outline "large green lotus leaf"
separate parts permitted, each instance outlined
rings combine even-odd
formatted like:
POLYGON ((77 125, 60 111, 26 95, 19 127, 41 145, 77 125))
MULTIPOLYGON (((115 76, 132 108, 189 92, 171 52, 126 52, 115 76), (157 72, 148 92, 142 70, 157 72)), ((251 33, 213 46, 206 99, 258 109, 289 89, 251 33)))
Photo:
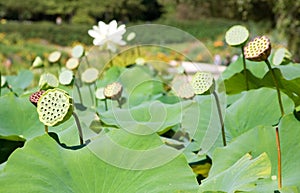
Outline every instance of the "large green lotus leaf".
MULTIPOLYGON (((215 100, 211 94, 206 96, 198 96, 196 99, 198 103, 192 106, 188 109, 186 111, 183 115, 182 122, 182 127, 188 132, 190 136, 193 140, 188 148, 193 147, 190 151, 199 151, 198 155, 204 155, 206 154, 211 155, 211 152, 217 147, 222 145, 221 130, 221 126, 215 100)), ((220 95, 220 100, 222 108, 223 106, 222 112, 225 108, 225 98, 220 95)), ((224 117, 224 111, 223 114, 224 117)))
MULTIPOLYGON (((63 149, 52 139, 46 135, 32 139, 27 143, 24 148, 16 150, 10 158, 0 174, 0 184, 1 182, 0 192, 29 192, 47 192, 82 193, 101 192, 105 193, 110 192, 156 192, 197 192, 197 182, 183 155, 180 155, 171 161, 158 167, 144 170, 134 170, 126 169, 114 166, 102 160, 91 150, 87 147, 74 151, 63 149)), ((111 158, 118 157, 121 152, 110 152, 111 158)), ((100 144, 104 148, 111 149, 105 144, 100 144)), ((153 156, 148 162, 155 160, 153 156)), ((95 143, 99 145, 96 139, 95 143)))
MULTIPOLYGON (((18 136, 26 140, 42 135, 45 131, 44 130, 44 126, 39 120, 37 112, 35 107, 30 103, 29 99, 29 95, 23 95, 19 97, 16 97, 11 93, 0 98, 0 135, 6 138, 9 137, 18 136)), ((73 118, 70 118, 67 122, 56 127, 49 127, 49 131, 56 132, 59 136, 62 142, 68 145, 78 145, 79 143, 78 131, 75 122, 73 118)), ((91 110, 89 109, 83 112, 78 112, 81 123, 84 130, 84 134, 85 138, 92 136, 89 129, 86 129, 90 126, 87 124, 91 123, 91 119, 93 119, 91 110)))
POLYGON ((221 172, 214 175, 211 175, 206 179, 201 182, 200 188, 200 192, 211 190, 209 191, 224 191, 228 193, 233 193, 237 191, 250 191, 254 189, 256 184, 257 180, 270 177, 271 171, 271 163, 266 153, 262 153, 259 157, 254 158, 249 154, 245 155, 238 160, 231 166, 225 170, 221 172))
MULTIPOLYGON (((270 126, 260 126, 250 130, 234 139, 226 148, 217 148, 214 153, 212 158, 213 162, 212 167, 208 176, 215 176, 224 171, 236 163, 237 160, 246 153, 250 152, 253 157, 257 157, 264 152, 266 152, 271 161, 272 168, 271 172, 271 176, 277 176, 277 152, 275 136, 275 129, 270 126)), ((300 129, 300 122, 296 119, 292 113, 290 113, 282 118, 279 126, 281 145, 282 163, 283 185, 283 192, 298 192, 300 189, 300 154, 299 150, 300 146, 299 141, 300 129), (297 191, 290 191, 292 190, 299 190, 297 191)), ((270 178, 268 179, 258 181, 255 190, 250 192, 267 193, 277 189, 277 181, 270 178)))
MULTIPOLYGON (((300 105, 300 80, 299 75, 300 69, 299 64, 290 63, 289 65, 282 66, 278 66, 274 67, 274 72, 279 84, 280 89, 288 95, 295 102, 296 106, 300 105)), ((239 72, 231 75, 230 78, 225 78, 224 82, 226 89, 226 94, 236 94, 246 90, 245 84, 245 80, 244 71, 239 72)), ((263 87, 267 87, 274 88, 274 84, 271 72, 265 73, 263 77, 255 75, 247 70, 248 81, 250 89, 255 89, 263 87)))
MULTIPOLYGON (((262 78, 268 70, 267 65, 263 62, 255 62, 247 60, 246 61, 246 66, 249 71, 255 76, 259 78, 262 78)), ((239 57, 236 61, 230 64, 222 74, 222 79, 228 79, 233 76, 233 75, 242 71, 243 71, 243 64, 242 57, 239 57)), ((245 83, 244 81, 243 83, 245 83)))
POLYGON ((280 69, 281 72, 283 77, 287 80, 291 80, 297 78, 299 78, 300 70, 300 64, 298 63, 290 63, 286 65, 280 65, 275 67, 279 69, 280 69))
POLYGON ((300 190, 300 151, 299 152, 300 146, 299 140, 300 132, 300 122, 295 118, 293 114, 289 114, 284 117, 281 121, 279 125, 280 134, 281 138, 282 159, 283 173, 283 185, 284 187, 289 186, 297 186, 299 192, 300 190))
POLYGON ((159 101, 150 101, 134 107, 129 109, 127 108, 120 109, 118 108, 113 108, 108 111, 104 112, 99 112, 102 121, 108 125, 112 125, 117 126, 135 133, 142 134, 147 134, 155 132, 163 133, 169 128, 177 124, 182 120, 182 116, 187 108, 196 103, 192 101, 184 101, 179 103, 173 104, 165 104, 159 101))
POLYGON ((97 86, 98 88, 105 87, 106 87, 106 85, 111 83, 117 81, 120 76, 121 73, 126 70, 124 67, 123 67, 114 66, 110 67, 107 71, 103 72, 103 77, 100 78, 102 79, 97 81, 97 86))
MULTIPOLYGON (((251 90, 247 92, 238 100, 226 109, 225 124, 226 130, 230 133, 232 137, 236 137, 250 129, 260 125, 270 126, 278 123, 281 116, 280 110, 278 102, 277 93, 275 89, 265 88, 261 88, 256 90, 251 90)), ((293 102, 289 97, 282 93, 282 100, 285 112, 286 113, 292 112, 294 110, 294 106, 293 102)))
MULTIPOLYGON (((79 139, 78 128, 75 120, 73 115, 70 119, 69 119, 64 123, 54 127, 49 127, 49 130, 56 133, 59 137, 60 142, 63 143, 68 146, 75 146, 79 145, 79 139)), ((88 140, 92 138, 97 134, 91 130, 90 127, 92 123, 95 119, 96 111, 92 108, 89 107, 85 109, 80 111, 81 110, 74 110, 74 111, 77 115, 80 123, 81 129, 82 127, 83 137, 84 141, 88 140)))
MULTIPOLYGON (((280 71, 283 69, 274 68, 275 76, 277 77, 279 84, 280 89, 290 97, 294 102, 296 106, 300 105, 300 78, 291 79, 289 79, 295 77, 292 75, 288 76, 286 70, 287 72, 286 68, 284 74, 280 71)), ((273 87, 274 84, 272 79, 271 72, 268 72, 261 82, 261 85, 264 86, 269 87, 273 87)), ((290 71, 292 70, 288 70, 288 72, 290 71)))
MULTIPOLYGON (((245 79, 244 71, 242 71, 240 72, 235 74, 228 79, 226 79, 224 80, 224 84, 226 89, 226 93, 231 95, 232 94, 236 94, 246 90, 246 86, 245 79)), ((261 87, 260 85, 262 80, 256 77, 248 70, 246 70, 248 82, 249 89, 256 89, 261 87)))
POLYGON ((138 135, 127 131, 122 129, 115 129, 106 134, 102 135, 94 141, 88 147, 99 157, 106 162, 110 164, 124 169, 139 170, 144 170, 158 167, 163 165, 171 161, 181 154, 182 152, 175 149, 162 143, 161 137, 155 133, 147 135, 138 135), (115 156, 111 156, 111 154, 115 154, 115 156))
POLYGON ((123 92, 122 96, 126 97, 128 104, 129 107, 135 106, 142 103, 143 102, 147 101, 152 100, 153 96, 158 95, 160 95, 163 91, 164 93, 163 85, 162 81, 156 77, 155 78, 151 72, 148 67, 142 66, 135 66, 135 67, 124 70, 120 75, 119 80, 120 82, 123 86, 123 92))
POLYGON ((7 81, 9 85, 11 85, 13 91, 19 95, 23 93, 26 88, 30 85, 34 77, 32 72, 28 70, 21 70, 18 74, 17 76, 6 76, 7 81))
POLYGON ((36 136, 43 134, 44 128, 43 124, 39 121, 38 116, 36 109, 29 101, 29 96, 25 95, 20 97, 16 97, 12 94, 8 94, 0 98, 0 135, 2 136, 19 135, 26 139, 30 139, 36 136))

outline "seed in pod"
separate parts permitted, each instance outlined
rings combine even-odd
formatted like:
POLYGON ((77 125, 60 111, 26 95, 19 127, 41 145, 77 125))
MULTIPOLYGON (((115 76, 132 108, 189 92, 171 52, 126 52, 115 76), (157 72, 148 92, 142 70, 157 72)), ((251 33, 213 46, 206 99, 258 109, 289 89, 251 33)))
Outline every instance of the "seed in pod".
POLYGON ((45 125, 50 126, 56 126, 68 120, 72 114, 73 108, 72 102, 72 98, 64 91, 60 89, 56 88, 54 89, 50 89, 43 93, 38 101, 37 106, 37 113, 38 111, 40 121, 45 125))
POLYGON ((114 82, 110 84, 105 87, 103 93, 104 91, 104 96, 107 98, 114 100, 118 100, 121 96, 123 88, 121 84, 117 82, 114 82))
POLYGON ((265 61, 269 56, 271 52, 271 44, 269 38, 265 36, 260 36, 262 37, 256 37, 245 46, 244 49, 245 58, 252 61, 265 61))
POLYGON ((38 91, 34 93, 31 95, 30 95, 29 99, 32 104, 36 106, 37 106, 38 101, 43 93, 46 91, 42 90, 39 90, 41 91, 38 91))

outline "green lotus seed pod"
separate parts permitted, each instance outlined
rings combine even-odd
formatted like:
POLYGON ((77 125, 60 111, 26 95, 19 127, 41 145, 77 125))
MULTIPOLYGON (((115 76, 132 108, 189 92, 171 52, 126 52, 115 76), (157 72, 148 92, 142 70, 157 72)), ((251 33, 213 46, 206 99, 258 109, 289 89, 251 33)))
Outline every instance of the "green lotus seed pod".
POLYGON ((68 120, 72 114, 73 110, 72 99, 66 92, 60 89, 54 88, 56 89, 50 89, 41 95, 38 101, 37 106, 37 111, 39 116, 39 120, 45 125, 50 126, 56 126, 68 120))
POLYGON ((126 37, 127 41, 131 41, 136 37, 136 33, 134 32, 130 32, 127 37, 127 39, 126 37))
POLYGON ((69 58, 66 62, 66 68, 69 68, 67 69, 72 70, 77 69, 80 63, 79 64, 79 59, 77 58, 72 57, 74 58, 69 58))
POLYGON ((262 37, 257 37, 255 38, 247 44, 244 48, 244 54, 246 59, 253 61, 264 61, 267 59, 271 52, 271 44, 269 38, 268 38, 265 36, 260 36, 262 37))
POLYGON ((283 65, 289 63, 292 59, 292 55, 287 49, 282 47, 282 48, 277 49, 274 54, 273 57, 272 61, 274 65, 283 65))
POLYGON ((59 82, 55 75, 54 75, 50 73, 46 73, 42 74, 40 78, 39 83, 40 90, 46 90, 50 88, 54 88, 58 87, 59 83, 59 82))
POLYGON ((99 74, 99 71, 95 68, 89 68, 87 69, 82 73, 81 78, 83 82, 87 83, 91 83, 95 82, 98 78, 99 74))
POLYGON ((84 54, 84 47, 81 45, 75 45, 77 46, 73 47, 71 55, 73 56, 71 57, 78 58, 79 58, 83 56, 84 54))
POLYGON ((0 86, 2 87, 6 84, 6 80, 5 76, 1 76, 1 85, 0 86))
POLYGON ((38 56, 37 56, 33 62, 32 65, 33 68, 37 68, 43 66, 43 62, 41 58, 38 56))
POLYGON ((227 31, 225 36, 225 40, 227 44, 234 47, 238 47, 244 45, 248 39, 249 37, 249 32, 246 27, 245 27, 241 25, 234 25, 227 31))
POLYGON ((55 51, 51 53, 50 54, 48 57, 48 61, 52 63, 58 62, 61 57, 61 52, 59 51, 55 51))
POLYGON ((71 84, 74 75, 72 71, 65 69, 60 73, 59 78, 59 80, 60 84, 64 85, 68 85, 71 84))
POLYGON ((98 88, 95 93, 96 98, 100 100, 102 100, 106 98, 104 95, 104 88, 98 88))
POLYGON ((213 77, 211 73, 207 72, 198 72, 193 76, 192 83, 192 87, 194 91, 195 94, 202 94, 210 89, 213 84, 213 77))
POLYGON ((121 96, 123 88, 121 84, 117 82, 114 82, 114 83, 107 85, 104 90, 104 96, 107 98, 114 100, 118 100, 121 96))
POLYGON ((195 94, 193 89, 191 85, 190 85, 186 76, 177 76, 173 79, 172 84, 172 88, 177 96, 182 98, 187 99, 193 98, 195 94))

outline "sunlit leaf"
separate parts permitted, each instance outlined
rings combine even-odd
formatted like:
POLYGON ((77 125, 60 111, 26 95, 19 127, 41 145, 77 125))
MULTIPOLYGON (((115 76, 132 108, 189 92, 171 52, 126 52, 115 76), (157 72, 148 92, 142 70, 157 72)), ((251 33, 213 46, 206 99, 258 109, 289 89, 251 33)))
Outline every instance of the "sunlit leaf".
MULTIPOLYGON (((74 151, 66 150, 61 147, 52 139, 46 135, 36 138, 28 142, 23 149, 17 150, 11 157, 0 174, 0 184, 1 182, 0 192, 43 192, 47 191, 52 192, 154 192, 197 192, 197 183, 193 174, 182 155, 180 155, 169 162, 157 167, 144 170, 133 170, 117 167, 105 162, 91 150, 87 147, 74 151)), ((99 139, 95 143, 99 144, 109 152, 111 157, 121 158, 119 154, 126 157, 121 151, 112 153, 112 149, 99 139)), ((155 162, 155 157, 151 160, 147 159, 148 163, 155 162)))
MULTIPOLYGON (((229 133, 234 137, 239 135, 248 130, 260 125, 270 126, 278 123, 281 116, 280 110, 278 102, 276 90, 268 88, 260 88, 262 89, 248 91, 238 100, 234 103, 228 108, 226 110, 225 122, 225 126, 229 133)), ((294 109, 294 105, 292 100, 282 93, 282 99, 284 108, 286 113, 292 112, 294 109)))
POLYGON ((222 171, 217 172, 219 173, 213 172, 214 168, 212 168, 208 178, 202 181, 200 187, 200 191, 202 190, 219 191, 223 191, 229 193, 233 193, 239 191, 244 191, 248 192, 254 189, 256 185, 256 181, 260 179, 270 177, 271 171, 271 163, 266 153, 262 153, 261 155, 254 159, 249 153, 245 155, 238 160, 231 166, 222 171))

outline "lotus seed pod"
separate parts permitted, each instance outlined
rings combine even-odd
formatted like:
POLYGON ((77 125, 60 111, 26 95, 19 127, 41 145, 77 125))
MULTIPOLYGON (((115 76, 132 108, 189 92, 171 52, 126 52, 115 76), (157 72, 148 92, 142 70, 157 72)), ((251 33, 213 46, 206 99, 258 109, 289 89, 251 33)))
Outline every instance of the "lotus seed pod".
POLYGON ((282 48, 277 49, 274 54, 273 57, 272 61, 274 65, 283 65, 289 63, 292 59, 292 55, 286 48, 282 47, 282 48))
POLYGON ((55 51, 51 53, 50 54, 48 57, 48 61, 52 63, 58 62, 61 57, 61 52, 59 51, 55 51))
POLYGON ((198 72, 193 76, 192 83, 192 87, 194 91, 195 94, 202 94, 210 89, 213 84, 213 77, 211 73, 207 72, 198 72))
POLYGON ((177 76, 173 79, 172 84, 172 88, 177 96, 182 98, 187 99, 193 98, 195 94, 193 89, 191 85, 190 85, 186 76, 177 76))
POLYGON ((3 76, 1 76, 1 85, 0 86, 3 87, 6 83, 6 78, 3 76))
POLYGON ((64 85, 68 85, 72 83, 74 74, 73 75, 73 71, 72 71, 65 69, 60 73, 59 78, 59 80, 60 84, 64 85))
POLYGON ((73 47, 71 55, 73 56, 71 57, 77 58, 81 58, 84 54, 84 47, 81 45, 75 45, 77 46, 73 47))
POLYGON ((106 98, 104 95, 104 88, 98 88, 95 93, 96 98, 100 100, 102 100, 106 98))
POLYGON ((127 37, 127 39, 126 37, 127 41, 131 41, 136 37, 136 33, 134 32, 130 32, 127 37))
POLYGON ((81 77, 82 81, 84 81, 86 83, 92 83, 96 81, 97 80, 99 75, 99 71, 95 68, 90 68, 86 69, 82 74, 81 77))
POLYGON ((45 73, 43 74, 42 74, 40 78, 39 83, 40 90, 46 90, 50 88, 54 88, 59 86, 59 82, 55 75, 54 75, 50 73, 45 73))
POLYGON ((68 68, 70 70, 74 70, 78 68, 79 64, 79 59, 77 58, 71 57, 73 58, 69 58, 66 62, 66 68, 68 68))
POLYGON ((41 91, 38 91, 32 94, 29 98, 30 102, 34 105, 37 106, 38 101, 43 93, 46 91, 42 90, 39 90, 41 91))
POLYGON ((252 61, 264 61, 267 59, 271 52, 271 44, 269 38, 268 38, 265 36, 260 36, 262 37, 257 37, 248 43, 247 46, 244 47, 244 50, 245 58, 252 61))
POLYGON ((37 56, 34 61, 33 60, 32 67, 35 68, 42 67, 43 66, 43 62, 41 58, 38 56, 37 56))
POLYGON ((39 119, 44 125, 51 126, 56 126, 68 120, 72 114, 73 110, 72 99, 66 92, 60 89, 54 88, 56 89, 50 89, 43 93, 38 101, 37 106, 37 111, 39 115, 39 119))
POLYGON ((227 44, 234 47, 238 47, 244 45, 248 39, 249 37, 249 32, 246 27, 245 27, 241 25, 234 25, 227 31, 225 36, 225 40, 227 44))
POLYGON ((104 90, 104 96, 107 98, 114 100, 118 100, 121 96, 123 88, 121 84, 117 82, 114 82, 114 83, 107 85, 104 90))

